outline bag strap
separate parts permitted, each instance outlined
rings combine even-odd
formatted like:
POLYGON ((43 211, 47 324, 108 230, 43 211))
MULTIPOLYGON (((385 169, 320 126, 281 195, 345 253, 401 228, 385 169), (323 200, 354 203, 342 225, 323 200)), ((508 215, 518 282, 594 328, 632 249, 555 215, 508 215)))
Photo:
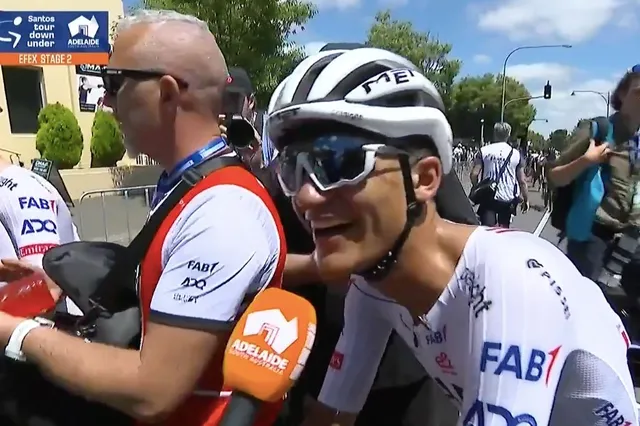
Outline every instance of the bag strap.
POLYGON ((592 137, 595 141, 597 145, 601 144, 613 138, 613 128, 608 117, 601 116, 591 119, 591 129, 592 137))
POLYGON ((172 210, 188 192, 207 176, 217 170, 227 166, 238 165, 244 165, 237 156, 222 156, 208 159, 196 166, 187 170, 182 176, 179 183, 176 186, 159 206, 136 236, 127 247, 129 264, 136 267, 142 260, 159 228, 164 220, 172 210))
POLYGON ((500 170, 496 179, 496 183, 499 183, 502 178, 503 175, 506 170, 507 166, 508 166, 513 153, 515 149, 513 148, 511 148, 511 150, 500 170))

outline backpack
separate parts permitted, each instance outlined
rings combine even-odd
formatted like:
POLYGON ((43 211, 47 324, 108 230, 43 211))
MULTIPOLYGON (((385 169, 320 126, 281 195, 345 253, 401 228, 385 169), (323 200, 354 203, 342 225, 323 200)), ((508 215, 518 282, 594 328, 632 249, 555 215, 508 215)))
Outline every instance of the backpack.
MULTIPOLYGON (((552 226, 563 234, 565 234, 567 229, 567 220, 573 204, 578 194, 576 189, 580 183, 584 183, 584 177, 588 174, 593 174, 594 170, 587 170, 567 185, 560 187, 554 189, 552 197, 552 208, 550 218, 552 226)), ((591 119, 592 137, 598 146, 604 142, 612 135, 613 127, 607 117, 602 116, 591 119)), ((594 169, 599 169, 599 166, 595 166, 594 169)))

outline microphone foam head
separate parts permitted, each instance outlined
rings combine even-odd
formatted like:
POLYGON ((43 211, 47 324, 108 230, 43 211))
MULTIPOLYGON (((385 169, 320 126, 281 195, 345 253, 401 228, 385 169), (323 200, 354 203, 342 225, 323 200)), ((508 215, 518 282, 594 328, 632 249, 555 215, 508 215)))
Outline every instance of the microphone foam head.
POLYGON ((274 402, 282 398, 299 377, 304 368, 315 339, 317 319, 314 308, 307 300, 292 293, 276 288, 270 288, 260 293, 249 306, 236 325, 227 344, 223 364, 224 384, 234 390, 243 392, 265 402, 274 402))

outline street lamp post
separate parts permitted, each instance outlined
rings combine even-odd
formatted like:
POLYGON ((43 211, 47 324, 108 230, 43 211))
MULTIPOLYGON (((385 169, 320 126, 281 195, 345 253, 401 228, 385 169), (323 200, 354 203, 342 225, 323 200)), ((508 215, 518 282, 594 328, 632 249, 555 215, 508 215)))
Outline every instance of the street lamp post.
POLYGON ((486 120, 482 119, 480 121, 481 124, 480 131, 481 146, 484 146, 484 125, 485 121, 486 120))
POLYGON ((513 54, 518 51, 528 49, 556 48, 570 48, 573 46, 566 44, 556 44, 554 45, 544 45, 522 46, 518 47, 512 50, 506 57, 503 64, 503 70, 502 74, 503 80, 502 89, 501 112, 501 122, 504 122, 505 103, 506 91, 506 70, 508 61, 513 54))
POLYGON ((591 90, 576 90, 571 93, 571 96, 575 96, 578 93, 590 93, 599 95, 605 102, 606 104, 606 112, 607 118, 610 114, 610 105, 611 95, 610 91, 604 92, 595 91, 591 90))
POLYGON ((545 96, 529 96, 531 97, 527 97, 515 98, 510 100, 505 103, 502 108, 502 114, 504 117, 504 112, 509 104, 519 101, 527 101, 535 99, 540 99, 544 97, 545 96))

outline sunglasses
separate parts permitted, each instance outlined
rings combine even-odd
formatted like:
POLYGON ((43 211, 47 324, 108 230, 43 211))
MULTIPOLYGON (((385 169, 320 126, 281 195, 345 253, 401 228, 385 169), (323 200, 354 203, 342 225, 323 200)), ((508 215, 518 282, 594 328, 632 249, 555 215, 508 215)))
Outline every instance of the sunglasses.
POLYGON ((308 142, 288 146, 279 152, 276 162, 276 168, 278 179, 284 193, 288 196, 293 196, 299 191, 308 176, 312 183, 321 191, 327 191, 348 185, 356 185, 366 179, 375 167, 375 158, 379 155, 409 155, 401 150, 381 143, 371 143, 371 138, 365 139, 357 136, 337 135, 325 135, 308 142))
POLYGON ((188 88, 188 82, 162 71, 148 70, 140 70, 126 69, 110 68, 104 67, 101 74, 105 90, 108 95, 115 97, 124 83, 126 79, 130 79, 138 81, 143 81, 161 78, 168 75, 175 79, 178 84, 181 88, 188 88))

